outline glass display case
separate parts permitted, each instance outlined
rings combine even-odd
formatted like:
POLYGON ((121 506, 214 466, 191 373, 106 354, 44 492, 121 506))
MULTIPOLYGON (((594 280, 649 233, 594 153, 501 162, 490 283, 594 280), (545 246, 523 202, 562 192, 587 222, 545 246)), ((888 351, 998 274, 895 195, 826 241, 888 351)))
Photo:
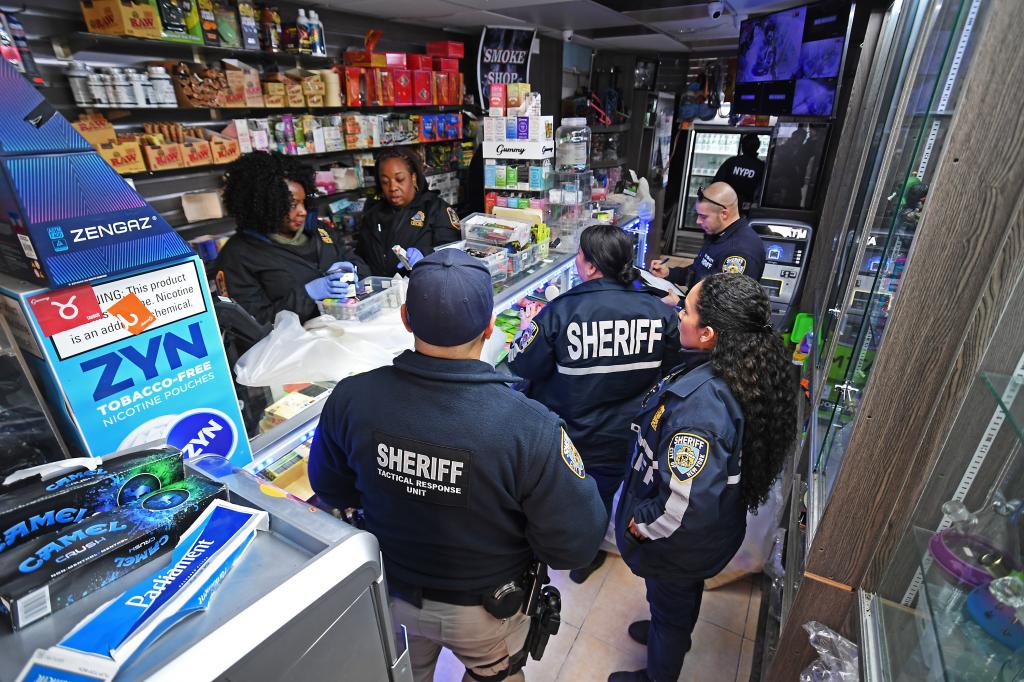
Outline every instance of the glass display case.
POLYGON ((932 470, 924 473, 925 486, 911 517, 911 527, 894 550, 884 557, 876 593, 861 592, 861 640, 868 680, 904 681, 1024 680, 1024 653, 1024 618, 1024 575, 1021 551, 1024 486, 1024 394, 1024 341, 1018 332, 1024 317, 1024 282, 1019 281, 982 358, 981 367, 962 402, 932 470))
POLYGON ((685 193, 684 209, 677 219, 673 252, 677 255, 695 256, 703 241, 703 233, 697 225, 694 210, 698 189, 709 185, 720 167, 727 159, 740 153, 739 145, 742 134, 756 133, 761 144, 758 153, 758 159, 766 161, 770 139, 770 131, 763 128, 713 126, 696 125, 688 131, 687 148, 689 152, 684 171, 685 193))
POLYGON ((885 69, 879 107, 871 121, 869 163, 857 188, 846 232, 842 233, 833 275, 823 301, 818 302, 819 318, 815 334, 818 351, 813 369, 812 412, 810 420, 809 494, 807 528, 810 545, 841 465, 863 392, 868 384, 875 355, 884 338, 889 317, 912 249, 931 178, 936 171, 956 107, 984 8, 980 0, 923 0, 903 4, 901 11, 890 15, 891 57, 885 69))

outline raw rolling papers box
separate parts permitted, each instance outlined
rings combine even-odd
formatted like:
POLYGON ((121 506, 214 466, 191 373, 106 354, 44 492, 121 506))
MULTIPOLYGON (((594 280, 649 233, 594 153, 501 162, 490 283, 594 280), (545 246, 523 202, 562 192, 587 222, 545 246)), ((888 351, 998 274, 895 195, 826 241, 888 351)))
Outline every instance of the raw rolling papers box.
POLYGON ((181 536, 213 500, 226 498, 226 487, 201 477, 188 477, 182 481, 150 493, 134 504, 98 514, 22 545, 0 555, 0 610, 5 612, 13 628, 17 630, 92 593, 140 566, 172 550, 181 536))
POLYGON ((46 480, 35 477, 15 484, 8 489, 0 490, 0 559, 14 547, 53 531, 58 527, 82 521, 96 513, 111 510, 123 504, 129 504, 162 487, 184 479, 182 452, 176 448, 164 446, 107 457, 95 470, 84 469, 61 472, 58 477, 46 480))

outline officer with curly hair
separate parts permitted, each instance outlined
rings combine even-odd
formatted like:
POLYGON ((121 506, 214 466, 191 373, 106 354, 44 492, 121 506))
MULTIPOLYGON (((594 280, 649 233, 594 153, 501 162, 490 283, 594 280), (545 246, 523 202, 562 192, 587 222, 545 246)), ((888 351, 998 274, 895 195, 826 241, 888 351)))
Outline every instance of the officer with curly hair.
POLYGON ((370 275, 369 268, 345 243, 340 233, 309 213, 307 201, 315 192, 313 169, 295 159, 278 153, 257 151, 243 156, 230 166, 226 175, 224 200, 228 213, 235 218, 237 229, 218 256, 216 282, 221 295, 232 298, 263 324, 272 323, 278 312, 290 309, 304 322, 318 314, 317 300, 345 296, 347 285, 341 280, 344 274, 370 275))
POLYGON ((636 434, 633 457, 616 514, 616 540, 624 561, 635 574, 645 579, 652 620, 633 622, 628 628, 629 637, 648 647, 646 670, 612 673, 608 682, 673 682, 678 679, 698 616, 705 579, 718 573, 736 555, 745 535, 746 511, 754 511, 765 501, 794 440, 796 424, 796 385, 781 338, 771 329, 769 301, 759 284, 745 275, 717 273, 691 287, 679 316, 679 335, 687 358, 646 396, 631 428, 636 434))

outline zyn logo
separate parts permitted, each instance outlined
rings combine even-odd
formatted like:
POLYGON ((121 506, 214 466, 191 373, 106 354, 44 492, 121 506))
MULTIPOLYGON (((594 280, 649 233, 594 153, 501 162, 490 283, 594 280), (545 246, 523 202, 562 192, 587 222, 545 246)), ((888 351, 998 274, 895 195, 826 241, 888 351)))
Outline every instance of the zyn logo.
POLYGON ((230 458, 234 451, 237 439, 236 429, 232 421, 222 412, 209 408, 193 410, 182 414, 168 432, 166 438, 168 444, 180 449, 186 458, 212 454, 230 458))

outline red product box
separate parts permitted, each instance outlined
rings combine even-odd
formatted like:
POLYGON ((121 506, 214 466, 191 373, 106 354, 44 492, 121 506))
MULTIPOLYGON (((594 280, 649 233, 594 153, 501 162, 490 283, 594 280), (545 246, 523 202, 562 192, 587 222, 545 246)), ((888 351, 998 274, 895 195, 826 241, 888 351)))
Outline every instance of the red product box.
POLYGON ((436 103, 440 105, 450 105, 454 103, 450 101, 450 92, 449 87, 450 73, 442 71, 433 71, 434 85, 434 90, 436 94, 436 103))
POLYGON ((489 97, 489 104, 490 108, 506 109, 506 85, 503 83, 493 83, 489 85, 488 95, 489 97))
POLYGON ((407 58, 406 53, 385 52, 386 61, 388 66, 407 67, 407 58))
POLYGON ((413 79, 412 70, 401 68, 390 68, 392 82, 394 90, 394 104, 398 106, 403 106, 412 105, 414 101, 413 92, 413 79))
POLYGON ((426 50, 428 55, 459 59, 464 58, 465 54, 464 43, 455 41, 439 41, 427 43, 426 50))
POLYGON ((391 69, 380 68, 382 69, 374 69, 375 95, 374 99, 375 103, 381 106, 393 106, 396 104, 394 83, 391 69))
POLYGON ((454 105, 462 105, 462 73, 449 73, 449 104, 454 105))
POLYGON ((345 80, 346 103, 348 107, 359 107, 366 106, 368 92, 366 74, 366 70, 360 67, 353 67, 349 66, 344 68, 345 80))
POLYGON ((457 59, 433 56, 433 61, 432 68, 437 71, 459 71, 459 62, 457 59))
POLYGON ((411 70, 430 70, 432 67, 432 57, 428 55, 414 54, 407 54, 407 67, 411 70))
POLYGON ((432 105, 436 103, 435 98, 433 72, 426 70, 416 70, 412 72, 413 74, 413 103, 416 105, 432 105))

